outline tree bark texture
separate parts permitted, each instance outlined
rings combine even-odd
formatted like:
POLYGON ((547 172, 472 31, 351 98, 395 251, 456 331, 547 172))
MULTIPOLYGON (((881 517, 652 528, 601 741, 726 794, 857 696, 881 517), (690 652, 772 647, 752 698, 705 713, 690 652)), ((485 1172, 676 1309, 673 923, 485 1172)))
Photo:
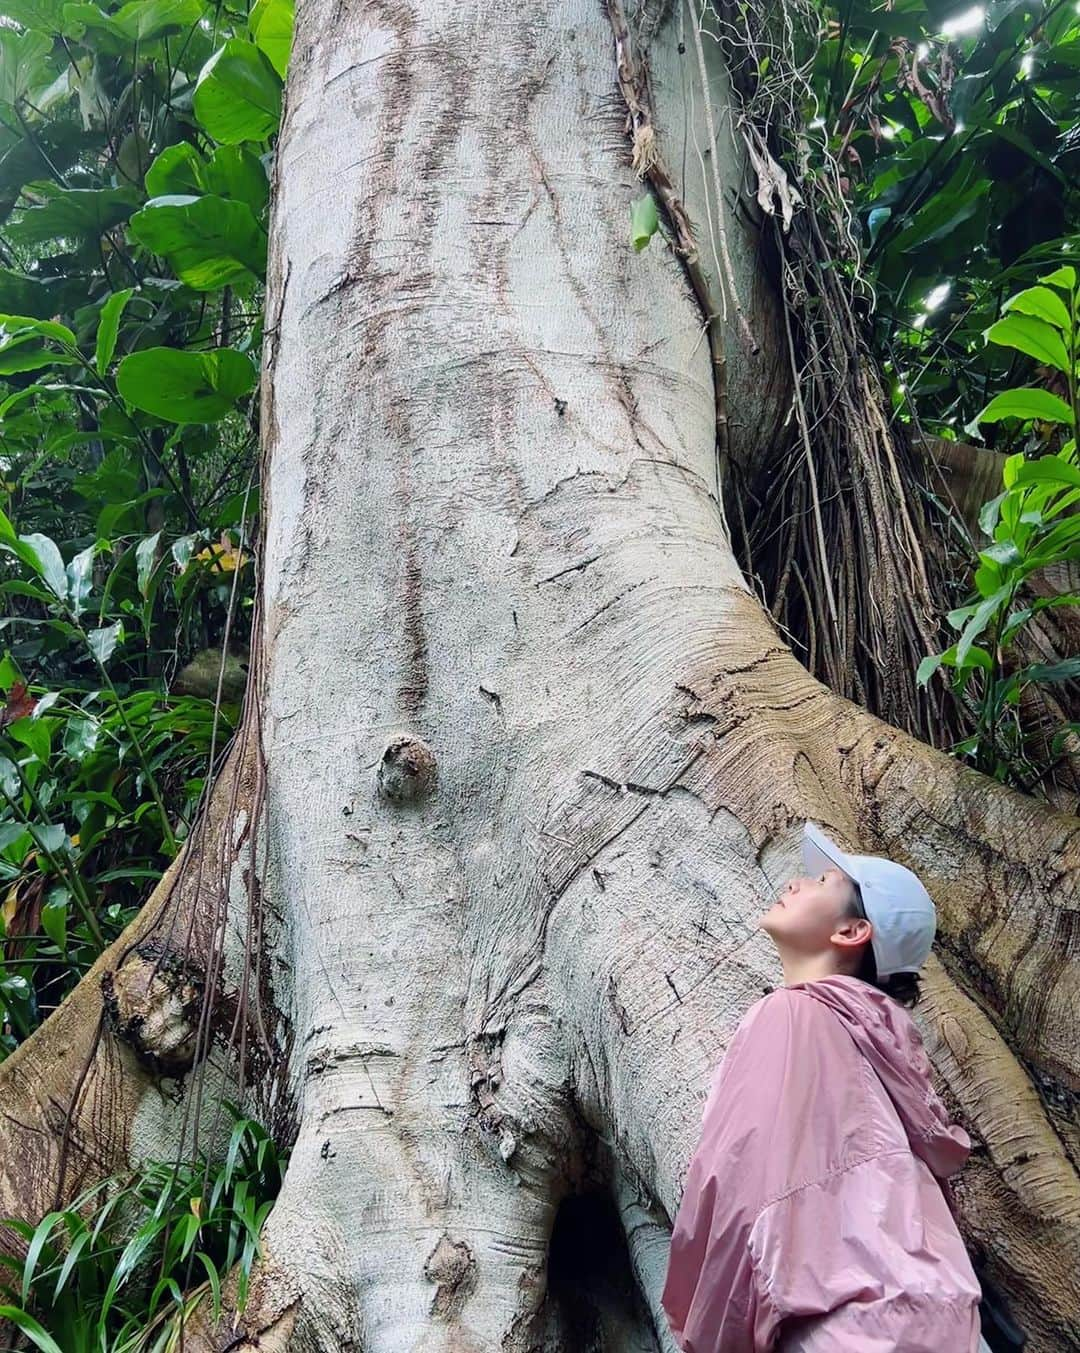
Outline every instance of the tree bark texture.
MULTIPOLYGON (((712 360, 684 263, 658 239, 640 256, 629 247, 629 206, 638 193, 608 11, 593 0, 536 0, 527 6, 309 0, 300 7, 277 165, 263 390, 266 519, 262 566, 261 759, 241 746, 180 869, 185 880, 215 879, 222 850, 261 882, 258 922, 243 886, 204 899, 190 881, 179 910, 197 920, 187 959, 226 1010, 248 983, 269 1048, 250 1093, 295 1141, 283 1192, 266 1225, 266 1257, 240 1325, 193 1331, 189 1347, 447 1353, 671 1349, 658 1304, 668 1233, 714 1066, 744 1010, 779 978, 755 919, 797 865, 802 820, 814 817, 851 846, 889 854, 917 868, 939 903, 942 934, 923 1019, 942 1087, 978 1144, 959 1193, 965 1231, 1013 1298, 1037 1351, 1079 1339, 1077 822, 983 779, 828 692, 796 663, 735 566, 719 495, 712 360)), ((81 1147, 79 1171, 169 1147, 160 1077, 104 1016, 101 977, 147 961, 128 936, 51 1021, 0 1069, 0 1098, 7 1116, 0 1203, 27 1216, 51 1205, 62 1133, 81 1147)), ((707 144, 699 84, 678 9, 657 32, 650 57, 660 146, 693 220, 712 155, 733 190, 741 182, 720 71, 712 83, 717 143, 707 144)), ((762 353, 751 356, 730 313, 725 329, 735 450, 776 434, 782 358, 754 240, 732 231, 739 286, 762 353)), ((221 1019, 200 1046, 216 1067, 202 1097, 237 1072, 227 1049, 237 1024, 221 1019)), ((166 1085, 190 1117, 196 1075, 181 1068, 166 1085)))

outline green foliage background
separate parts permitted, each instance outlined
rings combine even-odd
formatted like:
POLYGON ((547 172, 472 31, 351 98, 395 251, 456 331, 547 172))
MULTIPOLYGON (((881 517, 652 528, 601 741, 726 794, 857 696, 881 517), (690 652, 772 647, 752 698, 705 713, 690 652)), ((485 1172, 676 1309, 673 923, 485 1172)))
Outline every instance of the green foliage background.
POLYGON ((1080 663, 1071 651, 1046 660, 1033 630, 1045 610, 1076 606, 1077 594, 1058 587, 1050 597, 1031 591, 1033 576, 1080 559, 1075 513, 1078 360, 1076 269, 1080 218, 1080 8, 1071 0, 993 0, 984 4, 844 1, 816 12, 823 40, 810 44, 807 66, 812 97, 804 110, 810 174, 833 175, 835 220, 851 221, 855 239, 848 266, 862 286, 876 354, 891 379, 893 419, 915 433, 976 442, 1013 455, 1001 464, 1001 493, 984 508, 975 540, 955 517, 950 524, 967 544, 958 554, 948 621, 958 634, 956 643, 921 664, 921 682, 940 670, 969 712, 975 730, 954 748, 981 770, 1035 793, 1060 781, 1075 792, 1080 663))
MULTIPOLYGON (((844 0, 818 9, 824 38, 808 58, 814 100, 806 110, 811 172, 824 172, 817 147, 825 148, 839 167, 842 192, 855 218, 862 273, 873 288, 874 343, 892 377, 898 415, 944 437, 979 437, 975 417, 1001 385, 1013 385, 1028 366, 1017 353, 986 345, 984 333, 1000 316, 1008 296, 1076 255, 1080 242, 1080 19, 1075 0, 994 0, 979 6, 960 0, 898 0, 890 5, 869 0, 844 0)), ((1010 445, 1025 434, 1019 424, 993 430, 991 445, 1010 445)))
POLYGON ((254 471, 270 167, 293 20, 292 0, 258 0, 252 7, 195 0, 130 0, 124 5, 4 0, 0 8, 0 590, 3 594, 0 738, 0 1056, 35 1028, 128 921, 183 839, 199 806, 212 749, 219 752, 238 716, 252 603, 251 548, 259 501, 254 471), (213 658, 229 631, 225 664, 213 658))

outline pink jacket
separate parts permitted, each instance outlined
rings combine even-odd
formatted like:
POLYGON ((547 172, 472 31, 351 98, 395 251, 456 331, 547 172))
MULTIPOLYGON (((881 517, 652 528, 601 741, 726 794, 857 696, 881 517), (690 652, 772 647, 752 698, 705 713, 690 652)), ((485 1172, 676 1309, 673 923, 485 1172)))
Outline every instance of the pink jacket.
POLYGON ((964 1164, 971 1144, 963 1130, 951 1124, 930 1082, 929 1065, 917 1030, 907 1011, 880 991, 854 978, 836 977, 779 989, 755 1004, 741 1023, 714 1080, 675 1224, 663 1301, 677 1344, 687 1353, 974 1353, 979 1343, 979 1287, 940 1183, 964 1164))

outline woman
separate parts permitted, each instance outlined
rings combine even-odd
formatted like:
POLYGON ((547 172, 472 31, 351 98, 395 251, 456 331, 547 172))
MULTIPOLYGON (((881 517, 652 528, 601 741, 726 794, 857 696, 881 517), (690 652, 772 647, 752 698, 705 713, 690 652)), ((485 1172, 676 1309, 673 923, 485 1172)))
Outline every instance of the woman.
POLYGON ((948 1203, 943 1182, 964 1163, 971 1145, 963 1129, 951 1124, 932 1086, 920 1035, 899 1000, 912 1000, 916 974, 930 953, 936 924, 934 905, 914 873, 889 860, 845 854, 821 831, 807 823, 803 846, 805 876, 792 881, 760 923, 780 952, 785 985, 755 1004, 743 1019, 714 1081, 675 1226, 663 1303, 683 1353, 972 1353, 979 1348, 979 1288, 948 1203))

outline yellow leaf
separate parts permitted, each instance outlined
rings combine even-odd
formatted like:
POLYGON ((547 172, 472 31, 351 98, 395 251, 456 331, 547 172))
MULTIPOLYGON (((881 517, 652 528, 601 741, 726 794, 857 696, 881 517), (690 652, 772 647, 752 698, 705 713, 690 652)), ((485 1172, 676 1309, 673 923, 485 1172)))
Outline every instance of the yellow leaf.
POLYGON ((234 571, 247 562, 247 557, 230 544, 226 547, 216 545, 205 548, 196 554, 195 558, 208 566, 213 566, 216 571, 228 573, 234 571))
POLYGON ((202 1219, 202 1201, 201 1197, 195 1197, 190 1200, 190 1208, 195 1217, 201 1221, 202 1219))

